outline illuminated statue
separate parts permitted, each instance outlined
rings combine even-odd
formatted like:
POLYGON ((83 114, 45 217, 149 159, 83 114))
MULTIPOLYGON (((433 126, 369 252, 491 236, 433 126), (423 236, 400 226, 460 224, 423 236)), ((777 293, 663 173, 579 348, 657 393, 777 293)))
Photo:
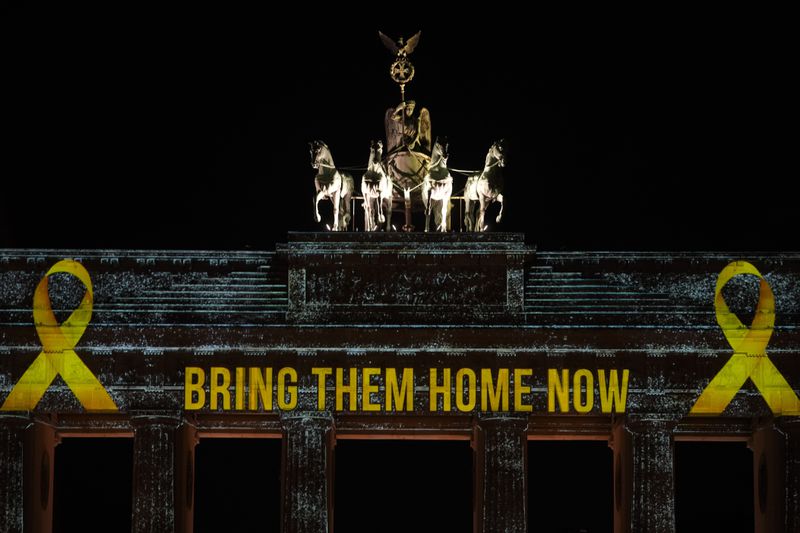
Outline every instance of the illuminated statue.
POLYGON ((450 202, 453 179, 447 168, 448 150, 448 144, 446 139, 440 141, 438 137, 434 145, 430 165, 424 179, 422 187, 422 199, 425 206, 426 221, 424 230, 428 232, 430 228, 430 219, 433 202, 440 202, 440 208, 434 212, 434 221, 438 231, 447 231, 448 227, 450 202))
POLYGON ((393 184, 382 161, 383 145, 382 141, 372 141, 367 169, 362 178, 361 189, 365 214, 365 231, 375 231, 380 229, 380 224, 385 223, 385 231, 391 231, 391 222, 393 191, 393 184))
POLYGON ((427 155, 431 155, 431 124, 429 111, 425 108, 420 109, 417 113, 415 101, 411 100, 400 104, 396 108, 387 110, 386 125, 386 133, 389 153, 401 148, 411 151, 423 153, 427 155))
POLYGON ((464 221, 467 231, 484 231, 489 228, 484 223, 485 211, 494 200, 500 203, 500 210, 495 222, 500 223, 502 218, 504 202, 502 193, 503 187, 502 169, 505 165, 505 152, 504 139, 494 143, 487 154, 483 171, 472 175, 468 179, 464 190, 465 208, 465 217, 464 221), (479 202, 479 209, 477 220, 475 220, 473 201, 479 202))
POLYGON ((403 188, 413 188, 420 185, 427 171, 427 167, 430 161, 431 147, 431 124, 430 115, 427 109, 423 108, 417 113, 414 100, 400 104, 395 108, 389 108, 386 113, 385 124, 387 143, 387 165, 391 178, 403 188))
POLYGON ((350 207, 350 200, 354 187, 353 179, 350 174, 337 170, 334 164, 330 150, 324 142, 317 140, 309 144, 311 155, 311 166, 318 171, 315 178, 315 187, 316 191, 314 200, 316 221, 321 222, 318 203, 321 199, 330 199, 333 205, 333 231, 345 231, 351 218, 350 207))

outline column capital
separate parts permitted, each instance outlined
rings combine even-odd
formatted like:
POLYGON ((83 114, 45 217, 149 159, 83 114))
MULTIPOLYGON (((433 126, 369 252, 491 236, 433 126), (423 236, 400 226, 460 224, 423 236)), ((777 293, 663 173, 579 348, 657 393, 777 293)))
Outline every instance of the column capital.
POLYGON ((792 437, 800 437, 800 417, 793 417, 782 417, 775 419, 774 426, 784 433, 792 437))
POLYGON ((135 412, 130 414, 130 422, 133 427, 136 428, 144 426, 160 426, 176 428, 183 422, 183 417, 178 413, 157 413, 135 412))
POLYGON ((333 415, 327 411, 288 411, 286 412, 281 412, 280 417, 281 426, 286 430, 292 429, 299 426, 315 426, 323 428, 332 428, 334 425, 333 415))
POLYGON ((0 412, 0 425, 13 431, 21 431, 26 429, 32 425, 34 421, 30 416, 18 414, 0 412))
POLYGON ((510 413, 479 413, 476 419, 476 425, 481 428, 498 427, 505 428, 511 430, 527 431, 529 424, 529 419, 527 415, 523 415, 510 413))
POLYGON ((632 434, 640 434, 655 431, 663 431, 671 434, 678 424, 678 420, 674 418, 670 417, 654 415, 628 415, 621 421, 625 429, 632 434))

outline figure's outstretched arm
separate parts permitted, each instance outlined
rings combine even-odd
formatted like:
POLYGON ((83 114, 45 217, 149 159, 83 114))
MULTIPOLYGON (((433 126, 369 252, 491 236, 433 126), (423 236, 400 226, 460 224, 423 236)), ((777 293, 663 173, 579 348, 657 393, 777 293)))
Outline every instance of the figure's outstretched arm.
POLYGON ((398 121, 394 119, 394 111, 392 108, 388 108, 385 115, 385 128, 387 145, 386 148, 386 153, 392 152, 396 147, 402 143, 402 126, 398 121))
POLYGON ((397 105, 392 114, 391 118, 396 121, 401 121, 403 117, 403 115, 405 111, 405 102, 401 102, 401 103, 397 105))

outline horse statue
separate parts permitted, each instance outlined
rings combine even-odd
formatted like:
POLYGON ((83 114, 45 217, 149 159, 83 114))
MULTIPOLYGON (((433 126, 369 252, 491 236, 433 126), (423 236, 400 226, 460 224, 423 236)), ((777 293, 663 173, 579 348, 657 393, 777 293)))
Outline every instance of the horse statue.
POLYGON ((447 168, 447 160, 449 156, 447 139, 441 140, 437 138, 432 150, 431 161, 422 184, 422 198, 425 208, 426 221, 424 226, 427 233, 430 228, 430 220, 433 201, 441 202, 441 208, 434 213, 434 220, 437 230, 443 232, 447 231, 450 202, 453 188, 453 179, 447 168))
POLYGON ((484 224, 484 219, 487 208, 491 203, 496 201, 500 203, 500 210, 495 222, 500 223, 502 218, 504 202, 502 193, 503 183, 502 169, 505 165, 505 143, 503 139, 492 144, 487 154, 483 171, 472 175, 468 179, 464 190, 465 208, 465 217, 464 221, 467 231, 484 231, 488 228, 484 224), (479 209, 477 221, 475 219, 473 202, 479 202, 479 209))
POLYGON ((315 213, 315 218, 318 223, 322 220, 319 211, 319 202, 323 199, 330 199, 333 205, 333 231, 345 231, 351 218, 350 205, 350 199, 355 186, 351 174, 337 170, 334 164, 330 150, 323 141, 317 140, 309 143, 311 155, 311 166, 318 171, 315 177, 315 187, 316 191, 314 199, 315 213))
POLYGON ((393 184, 382 161, 383 145, 382 141, 372 141, 371 144, 367 170, 362 178, 361 191, 363 198, 363 206, 365 213, 365 231, 376 231, 380 229, 380 224, 385 224, 385 231, 390 231, 391 223, 393 192, 393 184))

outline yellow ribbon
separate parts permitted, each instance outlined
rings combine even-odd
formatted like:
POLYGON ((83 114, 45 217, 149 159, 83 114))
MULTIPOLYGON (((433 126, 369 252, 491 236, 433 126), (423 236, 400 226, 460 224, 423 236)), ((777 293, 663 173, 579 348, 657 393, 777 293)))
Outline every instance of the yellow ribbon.
POLYGON ((78 356, 73 349, 83 335, 91 319, 93 304, 93 291, 89 272, 79 263, 72 260, 62 260, 52 266, 39 283, 34 293, 33 314, 35 327, 44 349, 28 368, 12 390, 0 409, 4 411, 21 411, 34 409, 55 378, 60 375, 86 410, 118 410, 116 405, 102 385, 78 356), (53 312, 48 291, 48 277, 56 273, 68 273, 78 278, 87 289, 79 305, 65 321, 59 325, 53 312))
POLYGON ((721 414, 748 378, 752 380, 775 416, 800 414, 800 399, 766 354, 766 349, 774 328, 775 316, 775 298, 770 286, 758 270, 749 262, 737 261, 726 266, 720 274, 715 288, 715 306, 716 318, 726 339, 734 351, 733 356, 709 383, 690 411, 691 414, 721 414), (754 318, 750 328, 746 327, 728 307, 722 295, 722 289, 733 277, 744 274, 752 274, 760 279, 759 298, 754 318))

